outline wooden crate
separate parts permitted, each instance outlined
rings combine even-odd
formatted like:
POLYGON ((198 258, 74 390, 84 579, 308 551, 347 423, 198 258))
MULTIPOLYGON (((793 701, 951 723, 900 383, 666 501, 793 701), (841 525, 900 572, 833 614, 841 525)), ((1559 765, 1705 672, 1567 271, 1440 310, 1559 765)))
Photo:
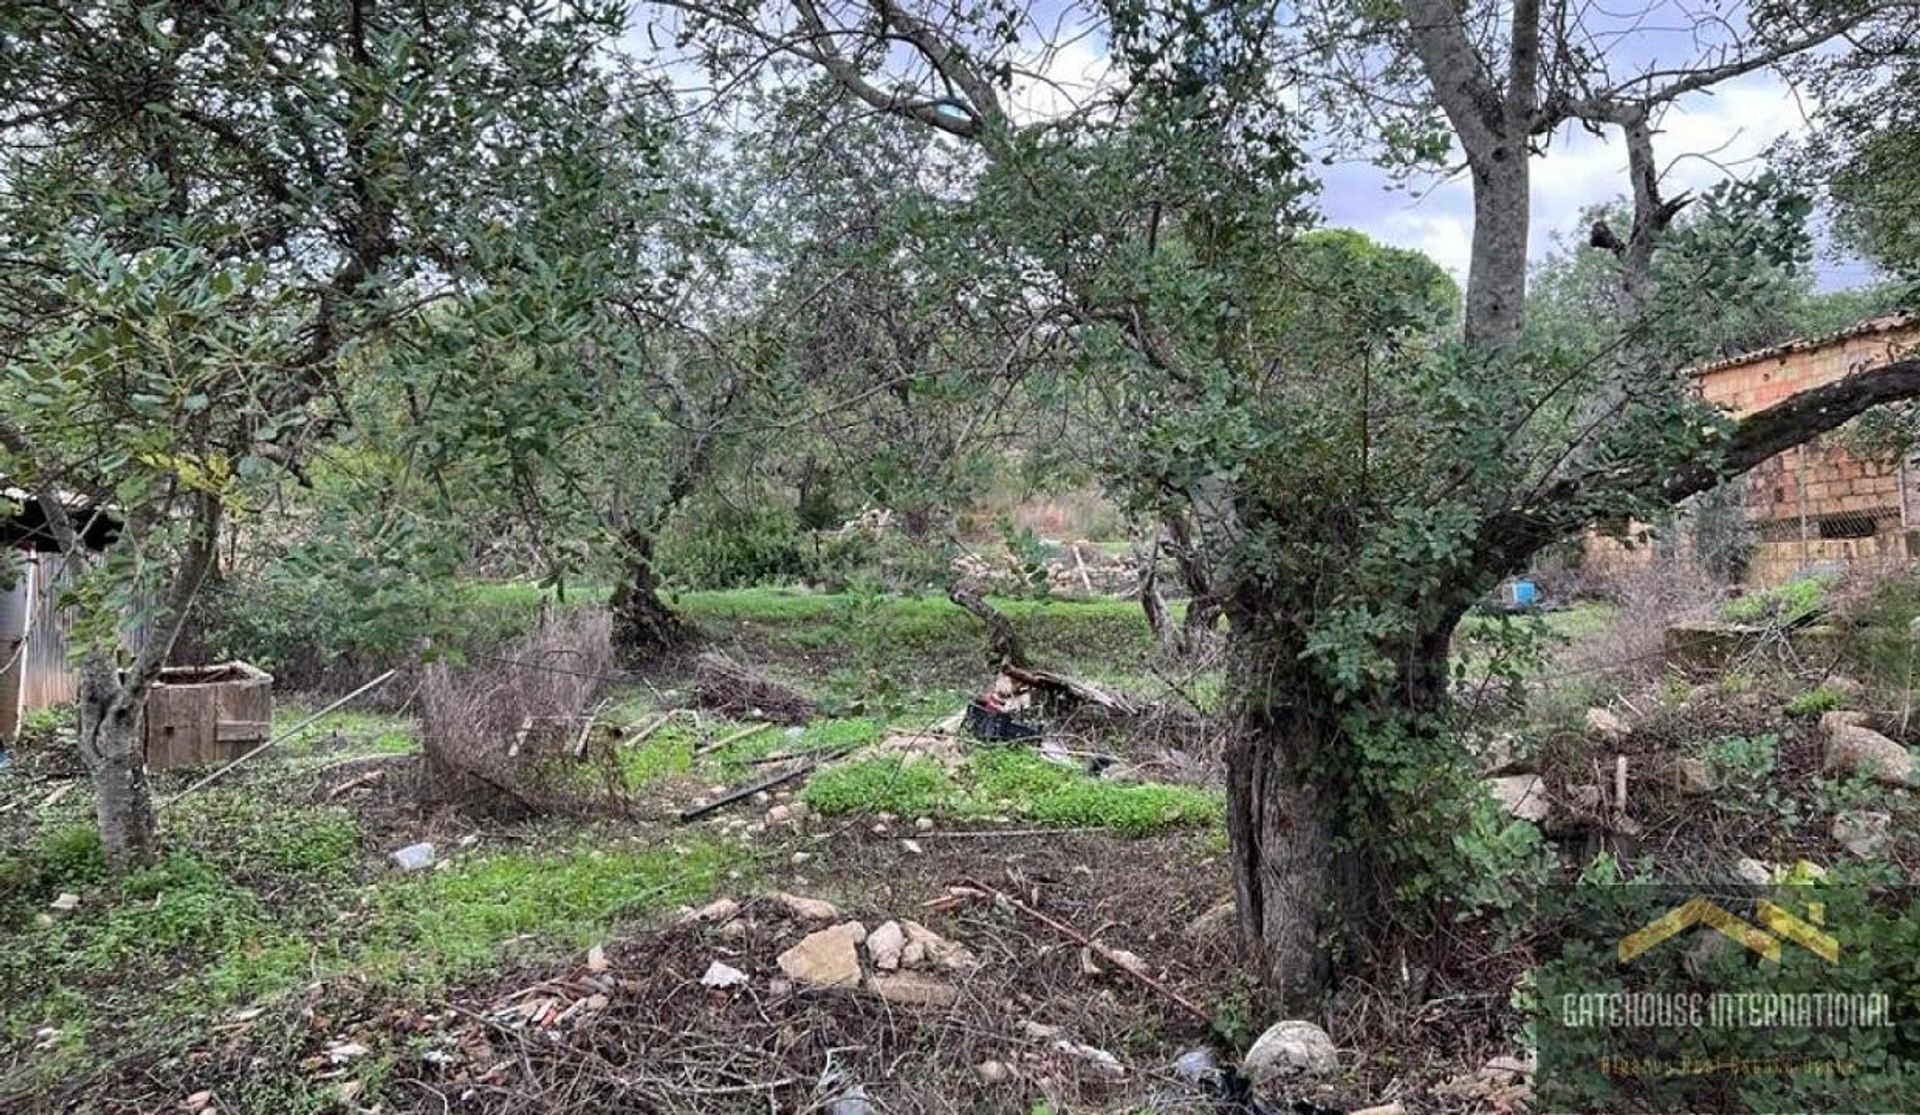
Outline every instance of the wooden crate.
POLYGON ((148 767, 155 769, 211 765, 235 759, 269 738, 272 708, 272 676, 246 662, 234 661, 215 665, 165 668, 150 692, 143 730, 148 767))

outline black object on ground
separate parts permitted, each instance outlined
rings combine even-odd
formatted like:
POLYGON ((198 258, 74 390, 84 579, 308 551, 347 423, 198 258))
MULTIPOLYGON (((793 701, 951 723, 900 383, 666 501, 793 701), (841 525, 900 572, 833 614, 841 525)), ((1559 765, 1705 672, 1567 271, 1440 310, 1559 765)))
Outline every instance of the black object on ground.
POLYGON ((992 741, 1010 741, 1038 738, 1042 733, 1038 726, 1018 720, 1012 713, 990 707, 978 699, 970 701, 965 712, 964 723, 967 728, 976 738, 992 741))

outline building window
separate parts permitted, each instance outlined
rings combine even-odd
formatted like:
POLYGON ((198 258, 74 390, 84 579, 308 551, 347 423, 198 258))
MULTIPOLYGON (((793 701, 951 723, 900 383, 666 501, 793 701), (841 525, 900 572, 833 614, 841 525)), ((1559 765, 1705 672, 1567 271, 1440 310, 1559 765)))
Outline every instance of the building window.
POLYGON ((1876 531, 1876 521, 1871 513, 1857 512, 1824 516, 1818 519, 1818 538, 1825 540, 1872 537, 1876 531))

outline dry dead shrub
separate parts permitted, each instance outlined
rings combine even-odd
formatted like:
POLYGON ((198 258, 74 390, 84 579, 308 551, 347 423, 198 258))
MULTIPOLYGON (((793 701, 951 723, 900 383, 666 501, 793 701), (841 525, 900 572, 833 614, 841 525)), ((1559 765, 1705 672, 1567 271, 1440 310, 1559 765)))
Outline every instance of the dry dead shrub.
POLYGON ((812 699, 800 691, 766 676, 723 654, 709 651, 700 655, 696 663, 693 690, 695 702, 701 707, 737 718, 763 719, 784 724, 804 724, 817 714, 817 706, 812 699))
POLYGON ((624 804, 624 785, 611 755, 591 747, 585 761, 575 755, 578 738, 613 667, 609 617, 606 612, 574 609, 544 616, 536 629, 497 655, 462 667, 437 662, 427 668, 421 688, 424 773, 420 788, 421 803, 428 809, 449 807, 513 814, 597 811, 624 804))
POLYGON ((1679 621, 1714 617, 1727 593, 1722 583, 1689 555, 1664 555, 1644 565, 1619 572, 1611 578, 1611 593, 1616 610, 1604 628, 1576 638, 1553 654, 1545 675, 1530 686, 1528 705, 1534 720, 1557 723, 1578 718, 1587 707, 1604 704, 1617 695, 1646 687, 1665 674, 1664 649, 1667 627, 1679 621))

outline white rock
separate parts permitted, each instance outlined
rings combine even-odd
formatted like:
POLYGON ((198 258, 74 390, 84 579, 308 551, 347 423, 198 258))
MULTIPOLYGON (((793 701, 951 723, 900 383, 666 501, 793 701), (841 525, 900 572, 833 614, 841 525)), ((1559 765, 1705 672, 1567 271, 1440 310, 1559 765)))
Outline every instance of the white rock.
POLYGON ((1890 838, 1891 814, 1879 811, 1849 811, 1835 815, 1831 837, 1854 855, 1865 858, 1873 857, 1884 849, 1890 838))
POLYGON ((771 898, 782 905, 796 917, 803 920, 818 921, 832 920, 839 917, 839 910, 835 905, 824 900, 790 894, 783 892, 776 892, 771 898))
POLYGON ((1486 784, 1505 811, 1515 818, 1536 823, 1544 822, 1549 813, 1549 803, 1543 779, 1537 775, 1516 775, 1487 779, 1486 784))
POLYGON ((701 983, 708 988, 725 989, 743 985, 750 979, 745 973, 716 959, 711 964, 701 978, 701 983))
POLYGON ((402 848, 392 853, 391 857, 401 870, 411 872, 426 869, 435 863, 435 846, 430 842, 420 842, 402 848))
POLYGON ((907 935, 908 947, 903 952, 903 964, 911 965, 908 961, 908 955, 917 944, 921 954, 927 962, 951 971, 970 971, 978 965, 973 954, 963 946, 940 936, 919 923, 909 920, 902 920, 901 925, 907 935))
POLYGON ((1750 857, 1741 857, 1734 865, 1734 877, 1741 882, 1757 886, 1767 886, 1772 880, 1772 868, 1766 862, 1750 857))
MULTIPOLYGON (((931 831, 934 827, 935 823, 932 818, 923 816, 914 821, 916 830, 923 832, 931 831)), ((990 1064, 999 1062, 986 1062, 990 1064)))
POLYGON ((70 892, 63 892, 48 904, 51 909, 64 912, 74 910, 80 903, 80 899, 77 894, 70 892))
POLYGON ((899 968, 906 942, 905 932, 897 921, 889 920, 870 932, 865 943, 869 956, 875 967, 883 971, 892 971, 899 968))
POLYGON ((776 958, 780 970, 797 983, 814 987, 855 987, 860 983, 861 973, 857 947, 867 934, 858 922, 848 922, 812 933, 776 958))
POLYGON ((1318 1026, 1307 1021, 1289 1020, 1276 1023, 1261 1034, 1243 1059, 1242 1072, 1257 1084, 1277 1077, 1297 1075, 1330 1075, 1338 1071, 1338 1054, 1329 1036, 1318 1026))
POLYGON ((1631 726, 1619 716, 1607 709, 1595 707, 1588 710, 1585 719, 1585 727, 1587 734, 1603 742, 1616 743, 1624 740, 1632 734, 1631 726))
POLYGON ((1061 1040, 1054 1043, 1054 1049, 1085 1062, 1100 1075, 1116 1078, 1125 1076, 1125 1068, 1118 1059, 1108 1051, 1080 1043, 1067 1040, 1061 1040))
POLYGON ((903 839, 901 842, 902 849, 909 854, 917 855, 922 854, 923 850, 918 841, 911 839, 903 839))
POLYGON ((1823 759, 1823 772, 1830 774, 1864 774, 1878 781, 1899 786, 1915 785, 1913 755, 1901 744, 1869 728, 1836 722, 1829 729, 1823 759))
POLYGON ((1707 794, 1718 788, 1719 782, 1710 764, 1703 759, 1687 757, 1674 759, 1664 770, 1664 776, 1669 785, 1686 795, 1695 796, 1707 794))
POLYGON ((1002 1061, 990 1060, 976 1065, 974 1069, 975 1074, 983 1083, 994 1085, 1008 1083, 1017 1078, 1017 1071, 1010 1065, 1002 1061))
POLYGON ((701 908, 686 915, 682 920, 686 922, 720 923, 734 918, 739 911, 739 903, 733 899, 723 897, 713 901, 701 908))
POLYGON ((957 997, 957 991, 950 982, 923 973, 901 972, 896 974, 876 975, 868 978, 867 987, 871 992, 888 1001, 904 1005, 941 1007, 951 1005, 957 997))

